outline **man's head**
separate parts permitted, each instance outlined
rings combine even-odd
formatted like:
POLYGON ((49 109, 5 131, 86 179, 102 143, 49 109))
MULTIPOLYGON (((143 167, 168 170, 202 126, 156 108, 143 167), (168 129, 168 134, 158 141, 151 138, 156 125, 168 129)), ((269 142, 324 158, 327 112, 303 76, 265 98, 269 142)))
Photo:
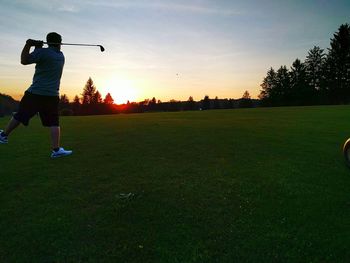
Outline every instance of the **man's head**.
MULTIPOLYGON (((59 36, 59 34, 55 32, 50 32, 52 33, 48 33, 46 39, 48 43, 62 43, 62 38, 60 34, 59 36)), ((55 47, 59 48, 61 46, 58 44, 49 44, 49 46, 55 47)))

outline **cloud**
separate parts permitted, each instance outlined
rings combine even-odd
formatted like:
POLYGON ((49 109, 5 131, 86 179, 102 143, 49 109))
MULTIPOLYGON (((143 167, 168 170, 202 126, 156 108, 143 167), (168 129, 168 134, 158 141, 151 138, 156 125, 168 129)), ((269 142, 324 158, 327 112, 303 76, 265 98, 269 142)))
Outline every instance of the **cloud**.
POLYGON ((98 7, 104 7, 124 9, 148 9, 168 11, 176 12, 180 12, 184 13, 185 12, 198 14, 211 15, 220 15, 231 16, 240 15, 243 13, 237 10, 231 9, 224 9, 216 8, 204 5, 194 4, 178 4, 170 2, 171 3, 159 2, 127 2, 121 1, 117 2, 109 1, 88 1, 85 3, 98 7))
POLYGON ((32 0, 28 1, 24 0, 14 0, 10 1, 8 0, 4 0, 4 4, 10 6, 24 10, 39 11, 54 11, 74 13, 80 12, 78 6, 83 4, 83 2, 75 1, 74 4, 70 1, 64 0, 53 0, 49 1, 37 0, 32 0))
POLYGON ((200 14, 211 14, 224 15, 231 16, 236 15, 240 15, 241 13, 235 10, 228 10, 213 8, 205 6, 196 5, 176 4, 164 4, 158 3, 153 5, 153 9, 154 8, 166 10, 182 12, 188 12, 200 14))
POLYGON ((62 6, 58 7, 58 11, 63 12, 73 13, 77 13, 81 10, 76 6, 68 4, 62 4, 62 6))

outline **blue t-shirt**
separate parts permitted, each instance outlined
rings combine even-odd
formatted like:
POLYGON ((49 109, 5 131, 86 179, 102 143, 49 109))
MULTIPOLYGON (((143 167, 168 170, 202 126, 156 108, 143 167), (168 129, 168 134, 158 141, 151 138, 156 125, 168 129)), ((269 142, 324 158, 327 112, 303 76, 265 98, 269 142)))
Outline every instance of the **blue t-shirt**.
POLYGON ((38 48, 33 51, 29 56, 29 64, 36 63, 35 72, 33 79, 32 85, 26 90, 34 94, 40 95, 51 96, 59 96, 60 79, 61 79, 64 64, 65 60, 63 53, 58 49, 53 47, 47 48, 38 48))

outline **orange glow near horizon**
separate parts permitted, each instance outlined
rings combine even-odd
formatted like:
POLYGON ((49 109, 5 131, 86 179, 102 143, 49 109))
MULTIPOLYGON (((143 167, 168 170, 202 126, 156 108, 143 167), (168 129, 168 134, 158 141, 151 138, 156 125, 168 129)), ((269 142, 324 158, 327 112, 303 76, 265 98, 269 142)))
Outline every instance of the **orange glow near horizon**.
POLYGON ((108 94, 106 93, 110 93, 113 99, 115 104, 122 104, 127 103, 127 101, 133 102, 137 100, 139 95, 138 89, 135 87, 134 83, 130 80, 117 77, 112 77, 102 82, 104 82, 102 86, 101 91, 103 98, 108 94))

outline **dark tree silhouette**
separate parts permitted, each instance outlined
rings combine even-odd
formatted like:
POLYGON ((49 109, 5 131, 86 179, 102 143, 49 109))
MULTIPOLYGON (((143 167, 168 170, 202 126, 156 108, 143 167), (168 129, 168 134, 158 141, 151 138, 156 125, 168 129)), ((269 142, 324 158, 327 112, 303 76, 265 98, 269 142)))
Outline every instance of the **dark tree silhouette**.
POLYGON ((321 103, 326 104, 350 103, 350 26, 347 24, 342 24, 331 40, 327 55, 324 50, 315 45, 309 52, 304 63, 297 58, 293 63, 289 72, 285 65, 280 67, 277 72, 272 68, 267 72, 267 76, 263 80, 259 97, 263 106, 301 105, 309 105, 321 103))
POLYGON ((60 115, 66 115, 64 116, 73 115, 73 111, 70 107, 69 100, 66 94, 64 94, 60 96, 59 103, 59 109, 60 115))
POLYGON ((326 74, 325 78, 328 91, 329 91, 329 95, 332 99, 331 103, 348 103, 350 100, 350 28, 348 24, 344 24, 339 27, 338 32, 336 32, 331 40, 329 51, 326 61, 326 74))
POLYGON ((239 107, 242 108, 248 108, 253 107, 253 105, 251 97, 248 91, 245 91, 242 97, 239 101, 239 107))
POLYGON ((74 98, 72 108, 75 115, 81 114, 80 113, 80 109, 81 105, 79 97, 76 95, 74 98))
POLYGON ((19 102, 15 100, 10 96, 3 94, 0 93, 0 117, 10 114, 11 114, 15 111, 17 111, 19 102))
POLYGON ((312 87, 313 89, 317 91, 321 89, 321 81, 323 77, 324 66, 325 62, 325 55, 324 50, 317 46, 315 46, 310 50, 309 51, 305 61, 305 66, 306 74, 308 85, 312 87))
POLYGON ((245 91, 242 97, 244 99, 249 99, 250 101, 251 97, 248 91, 245 91))
POLYGON ((185 106, 185 110, 195 110, 196 108, 196 104, 192 96, 191 95, 187 101, 186 105, 185 106))
POLYGON ((208 95, 206 95, 202 101, 202 109, 205 110, 209 110, 210 108, 210 100, 208 95))
POLYGON ((306 75, 306 68, 304 64, 298 59, 297 59, 293 62, 290 73, 291 79, 290 78, 291 84, 291 92, 290 105, 310 105, 313 103, 315 94, 314 89, 314 88, 308 85, 306 75))
POLYGON ((155 97, 153 97, 150 101, 149 99, 148 106, 149 111, 153 111, 157 110, 157 101, 155 97))
POLYGON ((277 95, 277 104, 278 106, 285 105, 290 105, 291 97, 292 97, 291 82, 289 71, 286 66, 282 66, 277 70, 276 77, 276 87, 275 87, 277 95))
POLYGON ((94 99, 94 96, 96 92, 96 87, 95 87, 93 82, 91 78, 92 77, 90 77, 87 82, 84 88, 82 95, 82 104, 84 105, 93 103, 94 99))
POLYGON ((98 90, 93 94, 92 100, 92 104, 101 104, 103 101, 101 95, 98 90))
POLYGON ((69 99, 66 94, 64 94, 60 96, 60 98, 59 102, 61 105, 65 105, 69 104, 69 99))
POLYGON ((100 104, 102 103, 102 99, 101 95, 97 90, 91 78, 89 78, 84 88, 82 96, 82 102, 81 113, 84 115, 97 114, 101 114, 105 112, 105 111, 104 107, 100 104))
POLYGON ((110 105, 114 104, 114 100, 111 95, 110 93, 107 93, 106 97, 105 95, 104 103, 108 105, 110 105))
POLYGON ((277 94, 275 94, 276 80, 276 73, 275 71, 272 67, 268 70, 267 75, 263 80, 262 84, 260 85, 262 89, 260 93, 259 98, 261 100, 263 105, 268 106, 274 106, 275 98, 276 96, 277 98, 277 94))
POLYGON ((214 100, 214 109, 220 109, 221 107, 221 106, 218 96, 216 96, 214 100))

